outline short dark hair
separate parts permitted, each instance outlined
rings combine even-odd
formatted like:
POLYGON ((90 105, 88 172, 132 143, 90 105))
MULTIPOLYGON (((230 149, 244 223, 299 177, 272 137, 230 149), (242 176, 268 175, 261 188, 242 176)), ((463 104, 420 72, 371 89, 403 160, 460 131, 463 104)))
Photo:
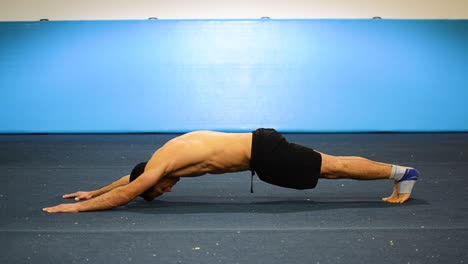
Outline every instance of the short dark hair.
POLYGON ((147 162, 141 162, 135 166, 131 172, 129 182, 131 182, 135 180, 137 178, 142 174, 143 174, 146 166, 147 162))

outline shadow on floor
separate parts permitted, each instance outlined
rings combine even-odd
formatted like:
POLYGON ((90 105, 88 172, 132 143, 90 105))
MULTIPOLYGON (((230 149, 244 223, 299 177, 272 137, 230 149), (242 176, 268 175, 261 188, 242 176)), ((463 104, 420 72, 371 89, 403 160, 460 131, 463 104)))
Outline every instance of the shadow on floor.
POLYGON ((234 201, 226 202, 186 201, 167 201, 161 200, 150 202, 140 201, 136 201, 120 209, 128 210, 133 213, 156 214, 193 214, 216 213, 260 213, 269 214, 303 212, 307 212, 324 210, 345 209, 355 208, 360 209, 372 208, 379 209, 400 207, 404 208, 421 205, 429 205, 429 203, 420 199, 412 199, 404 204, 390 204, 380 201, 341 200, 327 201, 316 201, 303 199, 305 200, 278 200, 255 202, 238 202, 234 201))

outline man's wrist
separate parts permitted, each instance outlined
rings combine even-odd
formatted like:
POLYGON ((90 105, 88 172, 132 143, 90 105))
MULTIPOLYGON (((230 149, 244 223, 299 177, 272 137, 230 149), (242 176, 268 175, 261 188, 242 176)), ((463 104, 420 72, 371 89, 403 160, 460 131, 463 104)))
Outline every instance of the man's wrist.
POLYGON ((74 205, 74 209, 76 212, 80 212, 84 211, 83 204, 83 202, 78 202, 80 203, 75 203, 74 205))

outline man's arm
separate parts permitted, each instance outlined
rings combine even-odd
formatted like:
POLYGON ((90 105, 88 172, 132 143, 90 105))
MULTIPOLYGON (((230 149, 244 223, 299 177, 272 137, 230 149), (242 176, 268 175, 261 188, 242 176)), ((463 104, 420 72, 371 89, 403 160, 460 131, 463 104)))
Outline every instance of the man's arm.
POLYGON ((156 184, 166 173, 165 166, 158 166, 157 168, 145 171, 142 175, 132 182, 123 186, 118 187, 99 196, 86 201, 69 204, 61 204, 53 207, 43 208, 43 211, 51 213, 68 212, 78 212, 89 211, 106 210, 127 204, 150 187, 156 184))
POLYGON ((129 182, 129 175, 127 175, 114 182, 97 190, 91 191, 80 191, 73 193, 63 195, 62 197, 66 199, 73 198, 77 201, 84 200, 86 200, 97 197, 114 189, 123 186, 127 185, 129 182))

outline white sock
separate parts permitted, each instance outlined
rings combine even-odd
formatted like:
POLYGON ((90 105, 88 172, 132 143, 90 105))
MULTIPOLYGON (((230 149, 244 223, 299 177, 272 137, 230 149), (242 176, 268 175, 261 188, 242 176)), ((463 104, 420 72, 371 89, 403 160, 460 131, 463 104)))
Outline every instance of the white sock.
POLYGON ((392 171, 390 176, 389 179, 393 179, 394 181, 398 181, 403 177, 405 173, 407 168, 405 167, 400 166, 396 165, 392 165, 392 171))

